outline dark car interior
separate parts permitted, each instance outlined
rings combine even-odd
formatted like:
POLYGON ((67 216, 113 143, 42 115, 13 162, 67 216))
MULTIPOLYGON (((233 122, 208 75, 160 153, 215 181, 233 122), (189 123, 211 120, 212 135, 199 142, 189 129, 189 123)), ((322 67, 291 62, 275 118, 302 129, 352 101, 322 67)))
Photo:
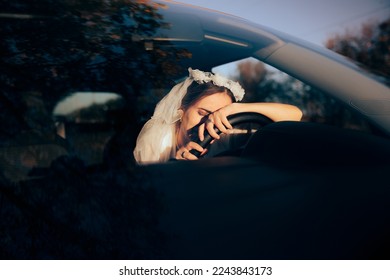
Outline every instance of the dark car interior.
POLYGON ((265 127, 256 133, 250 140, 242 154, 243 157, 254 158, 271 163, 299 167, 330 166, 341 166, 345 165, 358 166, 366 166, 385 165, 389 163, 389 144, 387 140, 383 138, 352 130, 343 130, 336 127, 306 122, 279 122, 265 127))
POLYGON ((174 258, 197 259, 209 258, 214 259, 246 258, 251 259, 333 259, 386 258, 389 244, 385 235, 389 233, 387 203, 386 198, 389 193, 385 176, 389 163, 390 147, 387 140, 355 131, 347 131, 325 125, 300 122, 279 122, 264 126, 252 136, 240 156, 224 156, 208 158, 193 162, 172 162, 148 166, 146 170, 163 196, 167 208, 163 215, 162 226, 172 237, 169 244, 174 258))

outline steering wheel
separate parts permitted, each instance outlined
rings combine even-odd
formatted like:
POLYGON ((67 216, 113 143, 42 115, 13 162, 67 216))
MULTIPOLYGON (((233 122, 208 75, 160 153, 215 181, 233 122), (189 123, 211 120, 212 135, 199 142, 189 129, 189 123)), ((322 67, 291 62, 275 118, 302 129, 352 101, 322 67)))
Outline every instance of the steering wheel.
MULTIPOLYGON (((274 122, 273 120, 263 114, 251 112, 242 112, 244 113, 240 113, 228 116, 227 120, 228 119, 230 123, 233 127, 233 129, 242 124, 256 124, 260 127, 267 125, 274 122)), ((207 130, 206 129, 204 140, 200 142, 198 140, 197 142, 201 147, 205 149, 209 147, 211 142, 214 138, 209 134, 207 130)), ((193 149, 189 151, 191 152, 191 153, 198 157, 202 157, 200 152, 194 149, 193 149)), ((216 133, 220 136, 221 132, 219 129, 215 128, 216 133)), ((218 141, 218 139, 214 140, 218 141)))

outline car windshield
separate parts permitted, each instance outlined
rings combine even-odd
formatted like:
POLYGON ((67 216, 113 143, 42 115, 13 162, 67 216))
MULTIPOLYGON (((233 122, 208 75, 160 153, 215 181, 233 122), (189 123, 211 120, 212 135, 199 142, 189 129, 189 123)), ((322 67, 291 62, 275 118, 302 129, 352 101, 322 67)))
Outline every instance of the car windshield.
MULTIPOLYGON (((163 1, 120 1, 14 0, 1 2, 0 15, 0 88, 0 183, 4 186, 0 194, 0 209, 4 213, 16 213, 17 219, 3 219, 1 226, 11 228, 7 237, 0 232, 0 247, 6 247, 5 257, 20 257, 19 250, 29 249, 22 257, 57 257, 56 250, 66 252, 58 240, 65 238, 67 242, 75 242, 86 255, 75 253, 78 249, 70 248, 71 254, 58 255, 65 258, 70 256, 91 257, 91 251, 104 259, 106 251, 100 252, 97 244, 108 242, 104 231, 101 237, 89 239, 79 232, 80 228, 91 235, 105 227, 95 227, 94 219, 102 219, 104 223, 117 223, 109 229, 116 232, 118 240, 128 240, 120 230, 122 222, 128 225, 126 233, 138 242, 130 253, 116 243, 109 247, 117 258, 157 258, 160 244, 157 237, 155 221, 162 207, 160 197, 149 187, 151 176, 134 161, 133 153, 138 133, 151 117, 156 105, 175 84, 187 77, 189 67, 218 73, 239 82, 246 91, 244 102, 277 102, 295 105, 303 112, 302 122, 325 124, 345 130, 358 131, 368 135, 382 135, 382 131, 351 104, 345 96, 348 91, 339 85, 326 87, 327 81, 316 84, 312 76, 294 72, 292 68, 279 69, 274 54, 280 49, 289 51, 290 42, 282 40, 268 29, 249 24, 244 20, 205 10, 187 13, 181 5, 163 1), (56 247, 38 254, 34 248, 38 245, 28 240, 12 247, 20 236, 40 235, 41 229, 56 247), (127 209, 119 214, 115 208, 103 210, 98 206, 100 201, 121 205, 127 209), (37 216, 42 217, 42 223, 31 225, 33 234, 23 227, 37 216), (69 234, 52 235, 46 224, 54 225, 69 234), (145 252, 151 243, 157 244, 155 251, 145 252), (99 213, 92 218, 77 215, 95 212, 99 213), (131 231, 134 225, 139 226, 142 233, 131 231), (151 208, 136 208, 144 202, 151 208), (111 221, 105 213, 118 217, 111 221), (77 206, 68 211, 68 204, 77 206), (72 223, 76 216, 80 224, 72 223), (83 207, 94 210, 82 212, 83 207), (128 213, 135 213, 131 220, 128 213), (130 189, 132 193, 122 194, 130 189)), ((229 161, 213 161, 214 166, 224 168, 229 161)), ((169 168, 171 161, 164 165, 169 168)))
POLYGON ((319 122, 366 131, 370 132, 370 126, 335 99, 322 94, 319 90, 251 57, 253 48, 271 49, 283 43, 268 33, 259 31, 240 19, 234 26, 226 19, 206 14, 206 21, 202 26, 196 15, 189 16, 178 13, 176 5, 166 9, 164 3, 155 4, 123 1, 121 8, 110 6, 103 1, 98 5, 81 4, 81 2, 63 1, 61 5, 50 5, 52 1, 42 1, 41 10, 32 4, 18 5, 13 2, 4 5, 0 16, 2 37, 1 108, 2 131, 1 138, 3 162, 10 153, 17 161, 1 163, 13 172, 12 178, 24 178, 32 167, 47 167, 54 158, 68 153, 69 149, 88 164, 101 163, 104 159, 104 153, 109 140, 120 130, 131 131, 127 145, 129 161, 136 134, 152 114, 156 104, 170 89, 177 82, 187 76, 187 66, 220 73, 240 81, 246 90, 245 102, 282 102, 298 106, 304 113, 303 120, 319 122), (237 37, 218 35, 207 31, 207 25, 215 29, 223 28, 222 24, 243 28, 247 32, 237 37), (179 25, 185 16, 187 26, 179 25), (206 43, 200 43, 205 35, 208 39, 206 43), (185 32, 191 27, 192 32, 185 32))

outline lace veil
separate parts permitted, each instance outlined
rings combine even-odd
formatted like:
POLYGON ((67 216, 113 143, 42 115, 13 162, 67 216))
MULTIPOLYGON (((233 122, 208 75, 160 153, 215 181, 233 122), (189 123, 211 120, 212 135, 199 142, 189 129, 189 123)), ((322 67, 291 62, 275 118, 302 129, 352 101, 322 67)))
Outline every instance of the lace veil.
POLYGON ((180 120, 181 117, 178 111, 181 105, 182 100, 193 80, 190 76, 186 80, 174 86, 168 94, 157 104, 153 115, 149 121, 147 121, 138 136, 135 149, 133 153, 136 161, 141 164, 156 162, 164 162, 175 156, 176 150, 176 143, 175 132, 176 122, 180 120))

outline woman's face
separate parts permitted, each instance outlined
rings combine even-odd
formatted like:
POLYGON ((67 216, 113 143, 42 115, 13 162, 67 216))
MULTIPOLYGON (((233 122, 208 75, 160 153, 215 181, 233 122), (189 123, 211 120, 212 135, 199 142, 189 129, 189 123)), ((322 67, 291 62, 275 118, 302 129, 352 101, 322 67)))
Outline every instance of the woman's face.
POLYGON ((232 103, 231 97, 225 92, 219 92, 205 97, 199 100, 186 110, 183 113, 180 129, 182 132, 187 131, 191 128, 197 125, 209 114, 216 111, 221 108, 226 106, 232 103))

